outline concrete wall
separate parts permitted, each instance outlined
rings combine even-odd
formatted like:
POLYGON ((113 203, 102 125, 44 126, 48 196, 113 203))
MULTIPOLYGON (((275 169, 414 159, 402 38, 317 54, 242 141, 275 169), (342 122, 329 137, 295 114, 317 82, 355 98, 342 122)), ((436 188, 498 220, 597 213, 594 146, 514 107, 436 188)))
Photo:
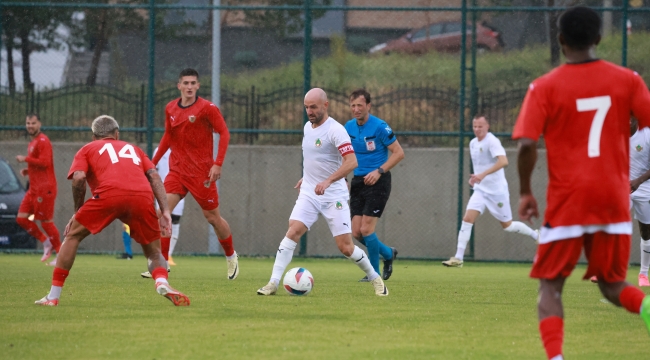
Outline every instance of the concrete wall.
MULTIPOLYGON (((433 258, 445 258, 455 254, 458 205, 457 197, 458 169, 457 149, 418 149, 406 148, 406 159, 393 170, 393 188, 388 206, 377 227, 377 234, 382 241, 399 249, 400 257, 433 258)), ((288 219, 298 194, 293 188, 301 175, 301 147, 261 146, 230 146, 224 166, 221 183, 220 198, 222 216, 230 223, 236 248, 241 255, 274 255, 287 229, 288 219)), ((475 227, 475 255, 477 259, 529 261, 533 258, 536 246, 532 240, 523 236, 503 232, 497 220, 486 214, 479 218, 475 227)), ((84 144, 78 143, 54 143, 54 149, 59 195, 56 205, 56 225, 62 230, 73 213, 70 181, 66 180, 66 174, 75 153, 84 144)), ((176 253, 208 253, 208 227, 196 202, 189 195, 181 222, 181 233, 176 253)), ((338 251, 325 222, 321 220, 314 225, 308 235, 307 254, 320 256, 339 256, 338 251)), ((80 249, 94 251, 122 251, 120 224, 114 223, 101 233, 84 241, 80 249)), ((534 175, 534 187, 541 211, 546 207, 545 190, 547 179, 545 151, 541 151, 534 175)), ((516 154, 514 149, 507 149, 511 165, 505 170, 511 192, 511 205, 516 215, 518 184, 515 164, 516 154)), ((25 154, 27 141, 0 143, 0 154, 18 170, 15 154, 25 154)), ((635 228, 632 262, 638 262, 638 235, 635 228)), ((469 165, 468 151, 464 152, 465 173, 463 181, 467 185, 469 165)), ((469 196, 468 186, 464 186, 463 213, 469 196)), ((536 220, 534 228, 540 227, 541 220, 536 220)))

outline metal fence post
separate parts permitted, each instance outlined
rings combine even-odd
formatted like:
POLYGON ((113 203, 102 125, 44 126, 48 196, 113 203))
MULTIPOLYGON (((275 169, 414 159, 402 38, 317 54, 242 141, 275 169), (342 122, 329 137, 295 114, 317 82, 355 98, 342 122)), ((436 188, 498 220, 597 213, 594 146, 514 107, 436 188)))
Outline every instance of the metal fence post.
MULTIPOLYGON (((304 59, 303 70, 304 78, 303 89, 305 94, 311 89, 311 69, 312 29, 312 23, 311 4, 312 0, 306 0, 304 4, 305 9, 304 38, 304 59)), ((299 255, 304 256, 307 252, 307 235, 306 233, 301 237, 299 255)), ((306 113, 303 109, 303 124, 309 121, 306 113)))
MULTIPOLYGON (((471 16, 472 22, 471 47, 471 56, 470 99, 470 116, 476 116, 477 112, 477 88, 476 84, 477 72, 477 63, 476 59, 477 53, 477 36, 476 32, 477 14, 476 8, 477 4, 477 0, 472 0, 472 12, 471 16)), ((468 257, 474 259, 475 233, 475 227, 472 228, 469 245, 469 252, 468 257)), ((470 159, 470 173, 473 173, 473 164, 470 159)), ((470 189, 470 196, 474 192, 470 189)))
POLYGON ((466 57, 466 42, 467 38, 466 34, 467 8, 467 0, 462 0, 461 13, 461 42, 460 65, 459 103, 459 125, 458 166, 458 187, 457 230, 460 230, 463 214, 463 186, 464 182, 463 178, 464 162, 464 143, 465 109, 466 57))
POLYGON ((621 26, 622 30, 622 58, 621 65, 625 67, 627 66, 627 50, 628 44, 627 27, 628 15, 629 0, 623 0, 622 18, 622 22, 621 26))
POLYGON ((154 105, 155 89, 154 85, 155 77, 155 0, 150 0, 149 3, 149 73, 148 86, 147 109, 147 152, 150 157, 153 157, 154 113, 154 105))

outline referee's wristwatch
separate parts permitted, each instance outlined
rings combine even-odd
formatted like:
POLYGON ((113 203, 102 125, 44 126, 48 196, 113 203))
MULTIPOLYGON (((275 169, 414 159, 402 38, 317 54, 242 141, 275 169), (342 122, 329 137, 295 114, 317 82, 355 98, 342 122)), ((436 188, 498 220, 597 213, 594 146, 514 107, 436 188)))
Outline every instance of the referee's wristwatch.
POLYGON ((380 175, 383 175, 385 172, 383 168, 379 167, 377 170, 380 175))

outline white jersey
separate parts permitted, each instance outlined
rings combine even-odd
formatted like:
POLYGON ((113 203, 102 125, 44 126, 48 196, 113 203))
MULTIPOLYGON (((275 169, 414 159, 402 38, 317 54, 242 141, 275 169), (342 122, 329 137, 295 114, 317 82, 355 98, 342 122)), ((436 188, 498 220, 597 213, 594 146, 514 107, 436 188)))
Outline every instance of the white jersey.
MULTIPOLYGON (((638 178, 650 169, 650 128, 642 128, 630 137, 630 181, 638 178)), ((638 198, 640 197, 645 199, 650 198, 650 181, 643 182, 636 191, 631 194, 632 198, 638 198)))
POLYGON ((320 197, 314 193, 316 185, 324 181, 342 165, 342 156, 353 152, 350 138, 345 128, 334 119, 330 117, 314 130, 311 122, 307 122, 304 127, 304 135, 302 143, 303 157, 303 181, 300 189, 301 193, 315 198, 322 202, 329 202, 349 200, 349 192, 344 178, 340 179, 330 185, 320 197))
MULTIPOLYGON (((171 153, 171 149, 168 149, 166 153, 162 156, 160 160, 156 166, 156 169, 161 178, 161 179, 164 184, 164 181, 169 172, 169 158, 171 153)), ((174 209, 172 209, 172 215, 182 216, 184 208, 184 198, 180 200, 180 201, 174 209)), ((156 147, 153 153, 153 157, 157 152, 159 147, 156 147)))
MULTIPOLYGON (((497 161, 497 156, 505 156, 506 153, 499 139, 489 132, 481 142, 476 138, 472 139, 469 145, 472 162, 474 170, 473 174, 480 174, 493 166, 497 161)), ((497 171, 486 176, 479 184, 475 184, 473 188, 487 194, 494 195, 508 193, 508 186, 503 167, 497 171)))

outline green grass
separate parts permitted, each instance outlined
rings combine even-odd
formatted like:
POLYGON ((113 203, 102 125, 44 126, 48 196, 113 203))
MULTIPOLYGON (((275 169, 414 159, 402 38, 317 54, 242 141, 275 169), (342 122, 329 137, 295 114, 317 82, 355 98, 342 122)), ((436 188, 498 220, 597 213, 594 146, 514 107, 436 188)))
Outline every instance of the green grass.
MULTIPOLYGON (((49 290, 52 269, 41 264, 37 255, 0 254, 0 271, 4 293, 0 301, 1 349, 2 359, 118 359, 307 358, 357 359, 361 358, 516 359, 545 358, 537 328, 536 303, 536 282, 527 277, 530 264, 467 263, 463 269, 446 269, 437 262, 397 261, 394 276, 387 283, 391 295, 386 298, 375 297, 370 284, 356 282, 363 274, 346 259, 294 259, 292 266, 306 266, 315 276, 315 290, 306 297, 291 297, 282 290, 276 297, 260 297, 254 291, 268 282, 273 259, 240 259, 241 273, 237 281, 227 281, 224 258, 178 257, 170 277, 171 284, 191 297, 192 306, 179 309, 155 293, 152 281, 140 278, 139 273, 144 270, 145 260, 140 256, 131 261, 117 260, 110 256, 80 255, 66 283, 59 306, 55 308, 39 307, 32 304, 49 290)), ((564 297, 566 316, 565 357, 573 359, 647 358, 648 335, 640 318, 602 302, 596 285, 578 280, 584 268, 580 267, 568 282, 564 297)), ((628 279, 634 282, 638 268, 632 268, 628 279)))

